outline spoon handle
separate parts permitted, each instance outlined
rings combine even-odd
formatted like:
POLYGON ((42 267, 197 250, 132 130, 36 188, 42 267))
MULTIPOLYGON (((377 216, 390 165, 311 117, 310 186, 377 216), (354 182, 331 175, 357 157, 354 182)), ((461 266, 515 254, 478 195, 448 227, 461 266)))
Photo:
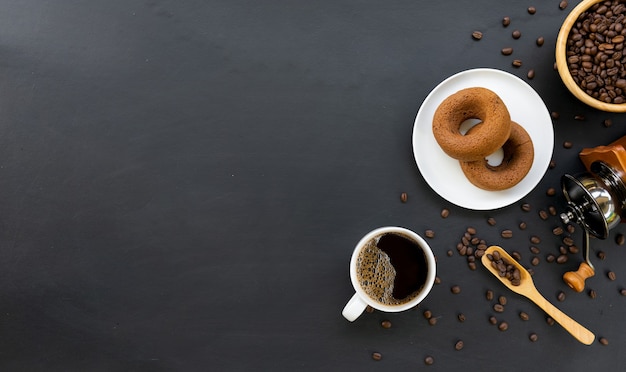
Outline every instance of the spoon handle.
POLYGON ((535 303, 579 341, 587 346, 594 342, 595 336, 593 333, 571 318, 549 302, 538 291, 530 297, 535 303))

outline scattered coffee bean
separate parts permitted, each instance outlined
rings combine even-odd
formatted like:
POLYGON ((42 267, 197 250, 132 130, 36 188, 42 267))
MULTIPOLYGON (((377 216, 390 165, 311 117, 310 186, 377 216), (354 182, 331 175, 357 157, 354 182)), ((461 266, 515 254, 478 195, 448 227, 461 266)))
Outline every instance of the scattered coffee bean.
POLYGON ((512 251, 511 255, 516 261, 520 262, 522 258, 520 253, 517 251, 512 251))
POLYGON ((618 235, 617 233, 615 240, 616 244, 621 245, 619 246, 624 245, 625 241, 626 243, 626 238, 623 234, 619 233, 618 235))
POLYGON ((504 306, 498 303, 493 305, 493 310, 498 313, 500 313, 504 312, 504 306))
POLYGON ((461 290, 460 286, 456 285, 453 285, 451 288, 451 292, 454 294, 458 294, 462 291, 461 290))
POLYGON ((553 206, 549 206, 548 209, 549 213, 553 216, 556 216, 557 215, 557 211, 555 207, 553 206))
POLYGON ((510 25, 511 21, 510 17, 506 16, 502 18, 502 24, 504 27, 508 27, 510 25))
POLYGON ((605 252, 603 251, 598 251, 597 253, 597 257, 602 260, 605 260, 606 256, 605 252))
POLYGON ((391 327, 392 325, 390 321, 386 320, 384 320, 381 322, 381 326, 386 329, 392 328, 391 327))
POLYGON ((569 3, 565 0, 561 0, 563 1, 560 1, 559 5, 559 9, 563 10, 567 8, 568 4, 569 3))
POLYGON ((442 209, 440 214, 442 218, 447 218, 449 216, 450 212, 448 209, 444 208, 445 209, 442 209))
POLYGON ((465 322, 466 318, 466 317, 463 313, 459 313, 457 316, 457 319, 461 322, 465 322))
POLYGON ((571 237, 567 236, 565 237, 564 237, 562 241, 566 246, 570 246, 574 244, 574 240, 571 237))
POLYGON ((536 255, 540 253, 540 249, 535 246, 532 246, 528 249, 532 252, 531 253, 536 255))
POLYGON ((458 351, 462 349, 463 349, 464 345, 464 342, 461 340, 460 340, 456 342, 454 348, 456 348, 454 349, 458 351))
POLYGON ((408 201, 408 194, 406 192, 402 192, 400 197, 402 202, 405 203, 408 201))
POLYGON ((556 166, 556 161, 552 159, 549 163, 549 164, 548 168, 550 169, 554 169, 556 166))
POLYGON ((533 244, 537 244, 541 243, 541 239, 537 236, 531 236, 530 241, 533 244))
POLYGON ((501 49, 501 53, 506 56, 511 55, 513 52, 513 48, 509 47, 508 47, 501 49))
POLYGON ((524 321, 528 321, 529 319, 529 315, 523 311, 519 313, 519 315, 520 319, 524 321))
POLYGON ((571 224, 569 224, 568 223, 567 228, 568 233, 573 234, 576 230, 575 226, 571 224))
POLYGON ((528 212, 532 209, 531 208, 530 204, 526 203, 523 203, 521 206, 522 211, 527 212, 528 212))
POLYGON ((431 319, 432 317, 432 312, 429 310, 425 310, 423 313, 424 317, 427 319, 431 319))
POLYGON ((568 256, 564 254, 560 254, 556 259, 556 262, 560 264, 563 264, 567 262, 568 260, 568 256))
POLYGON ((454 256, 453 255, 453 251, 452 250, 448 250, 447 252, 447 256, 450 257, 454 256))
POLYGON ((522 61, 519 59, 514 59, 512 62, 512 66, 518 68, 522 66, 522 61))
POLYGON ((530 8, 529 6, 527 10, 528 12, 528 13, 532 15, 536 13, 536 8, 534 6, 530 6, 530 8))
POLYGON ((521 32, 518 30, 514 30, 512 33, 512 37, 515 39, 519 39, 521 36, 521 32))
POLYGON ((557 295, 557 300, 561 302, 565 300, 565 296, 566 297, 564 292, 562 291, 560 291, 557 295))
POLYGON ((619 291, 622 296, 626 296, 626 288, 621 288, 623 289, 619 289, 621 290, 619 291))
POLYGON ((530 69, 527 73, 527 78, 529 79, 533 79, 535 76, 535 71, 534 69, 530 69))
POLYGON ((468 267, 471 271, 475 271, 477 268, 477 266, 475 262, 470 262, 468 263, 468 267))
POLYGON ((467 227, 466 232, 470 234, 470 235, 474 235, 478 232, 477 231, 474 227, 469 226, 471 227, 467 227))
POLYGON ((531 259, 531 265, 535 266, 539 265, 540 261, 540 259, 536 256, 531 259))
POLYGON ((548 325, 553 326, 555 324, 555 320, 554 319, 550 317, 546 317, 546 322, 548 325))
POLYGON ((498 303, 502 305, 503 306, 505 306, 507 303, 507 298, 504 296, 499 296, 498 299, 498 303))
POLYGON ((563 146, 566 149, 571 149, 573 147, 573 143, 570 141, 564 141, 563 146))
POLYGON ((616 276, 615 272, 611 271, 610 270, 607 274, 607 277, 612 281, 616 280, 616 276))
POLYGON ((547 220, 549 217, 548 213, 544 210, 540 210, 538 213, 540 218, 543 220, 547 220))
POLYGON ((435 237, 435 232, 433 230, 429 229, 425 230, 425 235, 427 238, 431 238, 431 239, 435 237))
POLYGON ((372 359, 378 361, 380 361, 382 358, 382 354, 378 352, 373 352, 372 355, 372 359))
POLYGON ((546 191, 546 195, 549 196, 554 196, 556 193, 556 189, 553 187, 549 187, 546 191))
POLYGON ((562 246, 559 247, 559 252, 563 255, 567 254, 568 253, 568 249, 566 247, 562 246))
POLYGON ((483 33, 480 31, 473 31, 472 36, 473 39, 477 40, 481 40, 483 36, 483 33))
POLYGON ((512 230, 510 230, 506 229, 501 232, 501 237, 506 239, 511 238, 513 237, 513 233, 512 230))
POLYGON ((487 290, 486 293, 486 299, 489 301, 493 300, 494 296, 494 292, 491 290, 487 290))
POLYGON ((494 316, 490 316, 489 319, 489 323, 493 325, 496 325, 497 324, 497 320, 494 316))
POLYGON ((532 342, 536 342, 538 339, 538 337, 536 333, 531 333, 529 336, 529 340, 532 342))
POLYGON ((599 336, 598 341, 600 344, 605 346, 609 344, 608 339, 607 339, 604 337, 600 337, 599 336))
POLYGON ((503 321, 498 325, 498 329, 501 331, 505 331, 508 330, 508 323, 504 321, 503 321))
POLYGON ((431 365, 434 364, 434 358, 431 356, 426 356, 424 359, 424 363, 427 365, 431 365))
POLYGON ((374 308, 369 305, 367 305, 366 310, 365 308, 366 313, 372 313, 374 312, 374 308))
POLYGON ((545 41, 543 36, 541 36, 536 39, 536 45, 539 46, 543 46, 545 41))
POLYGON ((556 257, 554 254, 547 254, 545 260, 546 258, 546 262, 551 263, 555 261, 556 257))
POLYGON ((613 125, 611 124, 613 124, 611 119, 605 119, 603 122, 604 127, 608 128, 609 127, 613 125))
POLYGON ((597 296, 597 294, 595 290, 591 289, 588 292, 588 294, 591 299, 595 299, 597 296))
POLYGON ((438 276, 436 276, 435 279, 434 284, 440 284, 441 282, 441 278, 438 276))
POLYGON ((496 221, 495 218, 491 217, 490 216, 487 220, 487 222, 490 226, 494 226, 496 225, 496 221))
POLYGON ((524 221, 520 222, 519 227, 520 230, 524 230, 528 227, 527 226, 526 222, 522 222, 524 221))
POLYGON ((551 118, 554 120, 558 120, 560 118, 560 114, 557 112, 553 111, 552 113, 551 111, 551 118))
POLYGON ((560 226, 557 226, 552 230, 553 234, 558 236, 563 234, 564 233, 564 229, 560 226))
POLYGON ((569 247, 568 248, 568 252, 572 254, 577 254, 579 250, 577 246, 573 245, 569 247))
POLYGON ((433 326, 436 325, 437 321, 437 318, 435 317, 433 317, 429 319, 428 320, 429 325, 433 326))

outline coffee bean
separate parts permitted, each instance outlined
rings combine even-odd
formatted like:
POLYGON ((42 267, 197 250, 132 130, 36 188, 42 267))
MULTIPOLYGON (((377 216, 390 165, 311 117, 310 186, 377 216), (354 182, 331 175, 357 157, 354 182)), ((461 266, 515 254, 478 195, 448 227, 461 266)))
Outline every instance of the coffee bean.
POLYGON ((431 365, 434 364, 434 358, 431 356, 426 356, 424 359, 424 363, 427 365, 431 365))
POLYGON ((493 305, 493 310, 498 313, 500 313, 504 312, 504 306, 498 303, 493 305))
POLYGON ((541 36, 536 39, 536 45, 539 46, 543 46, 545 41, 543 36, 541 36))
POLYGON ((477 40, 481 40, 483 36, 483 33, 480 31, 473 31, 472 36, 473 39, 477 40))
POLYGON ((529 340, 533 342, 536 342, 538 339, 538 337, 536 333, 531 333, 529 336, 529 340))
POLYGON ((519 39, 521 36, 521 32, 518 30, 514 30, 512 33, 512 37, 515 39, 519 39))
POLYGON ((565 296, 566 297, 564 292, 560 291, 557 295, 557 300, 561 302, 565 300, 565 296))
POLYGON ((470 262, 468 263, 468 267, 471 271, 475 271, 477 268, 477 266, 475 262, 470 262))
POLYGON ((609 127, 613 125, 611 124, 613 124, 611 119, 605 119, 603 122, 604 127, 608 128, 609 127))
POLYGON ((554 120, 558 120, 560 118, 560 114, 557 112, 553 111, 552 113, 551 111, 551 118, 554 120))
POLYGON ((426 310, 423 312, 423 316, 427 319, 431 319, 432 317, 432 312, 430 310, 426 310))
POLYGON ((462 349, 463 349, 464 345, 464 342, 461 340, 460 340, 456 342, 454 348, 456 348, 454 349, 458 351, 462 349))
POLYGON ((453 255, 453 251, 452 250, 448 250, 447 252, 447 256, 450 257, 454 256, 453 255))
POLYGON ((536 256, 531 259, 531 265, 535 266, 539 265, 540 261, 540 259, 536 256))
POLYGON ((441 210, 440 216, 443 218, 447 218, 449 216, 450 212, 448 209, 445 208, 441 210))
POLYGON ((457 319, 461 322, 465 322, 466 318, 466 317, 463 313, 459 313, 457 316, 457 319))
POLYGON ((541 241, 541 239, 537 236, 531 236, 530 241, 533 244, 539 244, 541 241))
POLYGON ((425 235, 427 238, 431 238, 431 239, 435 237, 435 232, 433 230, 429 229, 425 230, 425 235))
POLYGON ((539 217, 543 220, 547 220, 549 217, 548 213, 544 210, 540 210, 538 214, 539 214, 539 217))
POLYGON ((496 221, 493 217, 489 217, 487 220, 487 222, 490 226, 494 226, 496 225, 496 221))
POLYGON ((552 230, 553 234, 558 236, 563 234, 564 232, 563 228, 559 226, 556 227, 552 230))
POLYGON ((597 294, 595 290, 591 289, 588 292, 588 294, 591 299, 595 299, 597 296, 597 294))
POLYGON ((623 234, 619 233, 618 235, 617 233, 615 240, 616 244, 621 245, 619 246, 624 245, 625 241, 626 243, 626 238, 623 234))
POLYGON ((511 238, 513 237, 513 233, 512 230, 510 230, 506 229, 508 230, 503 230, 501 233, 501 237, 506 239, 511 238))
POLYGON ((441 282, 441 278, 438 276, 436 276, 434 282, 434 284, 440 284, 441 282))
POLYGON ((569 3, 565 0, 561 0, 563 1, 560 1, 559 5, 559 9, 563 10, 567 8, 568 4, 569 3))
POLYGON ((609 344, 608 339, 607 339, 604 337, 599 337, 598 340, 600 344, 605 346, 609 344))
POLYGON ((516 59, 512 61, 512 66, 518 68, 522 66, 522 61, 518 59, 516 59))
POLYGON ((529 319, 529 315, 523 311, 519 313, 519 316, 521 320, 528 321, 529 319))
POLYGON ((369 305, 368 304, 365 310, 368 313, 372 313, 374 312, 374 308, 369 305))
POLYGON ((508 47, 501 49, 501 53, 506 56, 511 55, 513 52, 513 48, 509 47, 508 47))
POLYGON ((524 221, 520 222, 519 226, 518 226, 520 230, 524 230, 528 227, 527 226, 526 222, 522 222, 524 221))
POLYGON ((568 252, 572 254, 577 254, 579 250, 575 245, 571 245, 573 246, 568 247, 568 252))
POLYGON ((408 198, 408 196, 406 192, 402 192, 400 197, 402 202, 405 203, 407 202, 408 198))
POLYGON ((531 253, 536 255, 540 253, 540 249, 534 246, 532 246, 528 249, 532 252, 531 253))
POLYGON ((619 291, 622 296, 626 296, 626 288, 621 288, 623 289, 619 289, 621 290, 619 291))
POLYGON ((556 262, 560 264, 566 263, 568 260, 568 256, 564 254, 560 254, 556 259, 556 262))
POLYGON ((553 158, 549 163, 549 164, 548 168, 550 169, 554 169, 556 166, 556 162, 553 158))
POLYGON ((530 69, 527 73, 527 78, 529 79, 533 79, 535 76, 535 71, 534 69, 530 69))
POLYGON ((567 231, 571 234, 573 234, 576 230, 575 226, 571 224, 568 224, 567 227, 567 231))
POLYGON ((597 253, 597 257, 602 260, 605 260, 606 256, 605 252, 603 251, 598 251, 597 253))
POLYGON ((386 320, 384 320, 381 322, 381 326, 386 329, 392 328, 391 327, 392 325, 390 321, 386 320))
POLYGON ((563 143, 563 147, 566 149, 570 149, 574 146, 573 145, 571 141, 566 141, 563 143))
POLYGON ((575 120, 582 121, 586 120, 586 117, 584 115, 580 114, 576 114, 574 117, 575 120))
POLYGON ((546 255, 546 262, 550 263, 554 262, 556 258, 555 255, 551 254, 547 254, 549 255, 546 255))
POLYGON ((469 226, 471 227, 467 227, 466 232, 470 234, 470 235, 474 235, 478 232, 477 231, 474 227, 469 226))
POLYGON ((616 280, 616 276, 615 272, 611 271, 610 270, 607 274, 607 277, 612 281, 616 280))
POLYGON ((565 237, 564 237, 562 241, 566 246, 570 246, 574 244, 574 240, 571 237, 567 236, 565 237))
POLYGON ((522 211, 527 212, 528 212, 532 209, 531 208, 530 204, 526 203, 523 203, 521 206, 522 211))
POLYGON ((510 25, 511 21, 510 17, 506 16, 502 18, 502 24, 504 27, 508 27, 510 25))
POLYGON ((494 296, 494 292, 491 290, 487 290, 486 293, 486 299, 489 301, 493 300, 494 296))
POLYGON ((553 187, 549 187, 546 191, 546 195, 549 196, 554 196, 556 193, 556 189, 553 187))
POLYGON ((428 321, 429 325, 433 326, 436 325, 437 321, 437 318, 433 317, 431 318, 429 318, 428 321))
POLYGON ((497 324, 497 320, 494 316, 490 316, 489 319, 489 323, 493 325, 496 325, 497 324))
POLYGON ((529 8, 528 6, 528 13, 532 15, 536 13, 536 8, 534 6, 530 6, 529 8))
POLYGON ((555 324, 555 320, 554 319, 550 317, 546 317, 546 322, 548 325, 553 326, 555 324))
POLYGON ((503 306, 505 306, 507 303, 507 298, 504 296, 499 296, 498 299, 498 303, 503 306))
POLYGON ((508 330, 508 323, 504 321, 503 321, 498 325, 498 329, 501 331, 505 331, 508 330))
POLYGON ((453 285, 451 288, 451 292, 454 294, 458 294, 462 291, 461 290, 460 286, 456 285, 453 285))
POLYGON ((372 359, 378 361, 380 361, 382 358, 382 354, 378 352, 373 352, 372 355, 372 359))

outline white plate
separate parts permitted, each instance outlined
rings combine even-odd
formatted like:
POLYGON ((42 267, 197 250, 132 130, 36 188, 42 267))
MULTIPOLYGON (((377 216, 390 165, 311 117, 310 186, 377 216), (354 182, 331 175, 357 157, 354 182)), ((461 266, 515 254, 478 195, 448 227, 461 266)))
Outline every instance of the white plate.
POLYGON ((533 190, 544 175, 551 160, 554 144, 554 133, 550 115, 542 99, 526 82, 511 74, 498 70, 481 68, 464 71, 447 78, 431 91, 422 104, 416 116, 413 132, 413 151, 419 170, 430 187, 442 197, 450 202, 462 207, 475 210, 490 210, 507 206, 519 200, 533 190), (512 188, 500 191, 486 191, 471 184, 464 175, 458 161, 445 154, 436 141, 432 132, 432 120, 435 111, 442 101, 455 92, 468 87, 485 87, 499 95, 508 108, 512 120, 523 126, 532 139, 535 151, 533 164, 529 172, 523 180, 512 188))

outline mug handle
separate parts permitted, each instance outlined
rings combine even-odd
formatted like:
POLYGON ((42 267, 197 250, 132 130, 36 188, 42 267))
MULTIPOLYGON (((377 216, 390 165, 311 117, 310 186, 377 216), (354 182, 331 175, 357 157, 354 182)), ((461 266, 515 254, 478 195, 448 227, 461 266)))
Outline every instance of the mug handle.
POLYGON ((348 321, 352 322, 358 318, 363 312, 366 309, 367 305, 356 292, 345 306, 342 312, 342 314, 348 321))

